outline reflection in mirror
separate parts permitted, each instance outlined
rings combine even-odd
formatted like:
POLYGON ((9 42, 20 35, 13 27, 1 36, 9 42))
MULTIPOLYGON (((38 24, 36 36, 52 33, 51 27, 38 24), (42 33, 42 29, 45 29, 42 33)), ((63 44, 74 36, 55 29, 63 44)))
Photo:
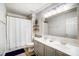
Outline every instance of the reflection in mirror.
POLYGON ((48 18, 44 19, 47 20, 47 23, 44 23, 44 26, 46 26, 44 28, 46 28, 45 31, 47 31, 45 32, 46 34, 48 34, 48 35, 52 35, 52 36, 68 37, 69 38, 77 39, 77 34, 78 34, 78 26, 77 25, 79 24, 77 23, 77 13, 76 13, 77 12, 77 9, 76 8, 71 9, 64 12, 54 15, 48 18), (47 29, 47 30, 46 29, 47 29), (47 32, 47 33, 46 32, 47 32))

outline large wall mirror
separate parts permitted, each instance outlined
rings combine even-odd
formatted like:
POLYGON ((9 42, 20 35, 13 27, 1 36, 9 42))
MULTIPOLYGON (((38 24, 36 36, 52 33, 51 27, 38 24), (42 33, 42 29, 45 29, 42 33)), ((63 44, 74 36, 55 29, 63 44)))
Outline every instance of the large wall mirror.
POLYGON ((66 11, 58 14, 45 19, 47 22, 45 24, 48 26, 44 28, 48 28, 48 33, 46 34, 54 36, 66 37, 70 38, 77 39, 78 33, 78 25, 77 12, 77 8, 73 8, 71 9, 66 11))

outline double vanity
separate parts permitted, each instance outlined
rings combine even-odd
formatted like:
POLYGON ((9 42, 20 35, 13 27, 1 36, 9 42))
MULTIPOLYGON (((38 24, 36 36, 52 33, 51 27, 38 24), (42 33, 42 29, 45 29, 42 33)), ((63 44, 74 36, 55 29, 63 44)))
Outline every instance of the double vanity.
POLYGON ((47 37, 40 37, 42 38, 35 37, 34 40, 34 51, 36 55, 41 56, 79 56, 79 40, 75 39, 68 38, 60 37, 52 36, 51 38, 47 37))

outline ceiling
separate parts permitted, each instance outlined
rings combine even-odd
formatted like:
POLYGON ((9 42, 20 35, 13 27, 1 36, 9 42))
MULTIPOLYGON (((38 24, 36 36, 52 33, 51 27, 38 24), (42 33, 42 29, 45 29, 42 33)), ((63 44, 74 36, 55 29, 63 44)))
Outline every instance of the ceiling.
POLYGON ((11 12, 23 15, 27 16, 28 15, 32 14, 33 12, 37 13, 41 11, 51 5, 54 5, 51 3, 6 3, 6 7, 8 12, 11 12))

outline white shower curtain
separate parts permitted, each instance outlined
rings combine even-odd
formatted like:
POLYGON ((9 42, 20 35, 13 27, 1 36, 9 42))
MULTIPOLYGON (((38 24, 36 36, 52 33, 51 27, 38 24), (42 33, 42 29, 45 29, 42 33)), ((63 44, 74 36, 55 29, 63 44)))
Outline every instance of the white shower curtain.
POLYGON ((32 27, 31 20, 18 18, 13 17, 9 16, 7 16, 7 50, 13 50, 19 48, 19 49, 25 47, 26 47, 27 43, 33 42, 32 41, 32 29, 31 25, 32 27))

